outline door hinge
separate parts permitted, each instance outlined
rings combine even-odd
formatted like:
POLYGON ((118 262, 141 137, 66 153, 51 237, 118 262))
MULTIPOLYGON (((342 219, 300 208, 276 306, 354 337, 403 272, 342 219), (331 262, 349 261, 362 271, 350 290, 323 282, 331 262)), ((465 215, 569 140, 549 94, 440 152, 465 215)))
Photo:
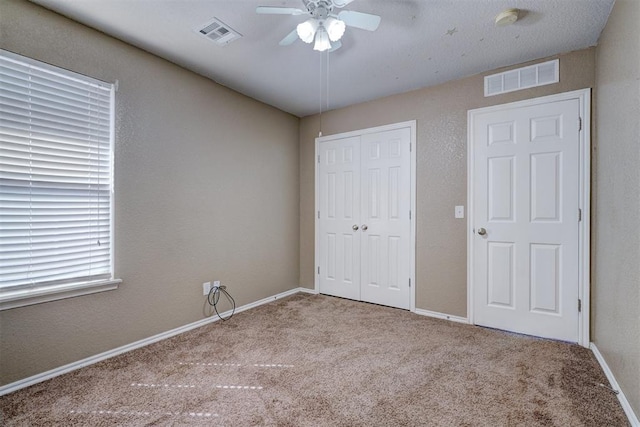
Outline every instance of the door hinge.
POLYGON ((578 220, 580 223, 582 220, 582 211, 583 210, 579 209, 578 220))
POLYGON ((582 308, 582 304, 581 299, 578 299, 578 312, 579 312, 583 311, 581 310, 582 308))
POLYGON ((410 153, 412 150, 412 143, 410 143, 410 153))
POLYGON ((317 158, 317 162, 320 163, 320 155, 318 155, 317 158))
POLYGON ((409 286, 411 289, 411 278, 409 278, 409 286))
POLYGON ((317 214, 317 218, 320 219, 320 211, 318 211, 317 214))
POLYGON ((412 212, 410 209, 409 214, 409 218, 411 221, 412 217, 412 212))
POLYGON ((583 118, 579 117, 579 131, 583 130, 582 129, 582 119, 583 118))
POLYGON ((320 268, 318 265, 317 270, 317 274, 320 275, 320 268))

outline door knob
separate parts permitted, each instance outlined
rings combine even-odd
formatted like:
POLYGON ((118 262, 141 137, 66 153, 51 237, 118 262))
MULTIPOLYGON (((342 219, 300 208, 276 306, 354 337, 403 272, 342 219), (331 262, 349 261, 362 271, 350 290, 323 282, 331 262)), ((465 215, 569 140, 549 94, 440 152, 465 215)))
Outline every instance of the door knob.
POLYGON ((357 231, 359 229, 358 225, 353 225, 352 227, 353 231, 357 231))
POLYGON ((362 225, 362 227, 361 227, 363 231, 365 231, 369 228, 368 227, 367 225, 362 225))
POLYGON ((479 228, 477 232, 479 235, 483 236, 487 234, 486 230, 483 228, 479 228))

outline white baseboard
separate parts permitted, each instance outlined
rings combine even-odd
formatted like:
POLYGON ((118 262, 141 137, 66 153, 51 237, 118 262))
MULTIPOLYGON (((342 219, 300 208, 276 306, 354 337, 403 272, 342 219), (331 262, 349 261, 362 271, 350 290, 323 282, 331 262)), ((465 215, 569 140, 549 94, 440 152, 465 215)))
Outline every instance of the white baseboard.
POLYGON ((304 287, 300 286, 302 287, 297 288, 298 291, 304 293, 312 294, 317 295, 318 293, 319 292, 314 289, 312 289, 304 287))
MULTIPOLYGON (((0 387, 0 396, 11 393, 18 390, 47 380, 61 375, 96 363, 118 355, 171 337, 219 320, 218 316, 212 316, 197 321, 132 343, 74 362, 50 370, 0 387)), ((306 288, 295 288, 236 308, 235 313, 239 313, 282 298, 301 292, 314 292, 306 288)), ((230 310, 220 314, 225 318, 231 314, 230 310)))
POLYGON ((428 310, 421 309, 415 308, 415 314, 442 319, 460 323, 468 324, 469 322, 467 318, 436 312, 428 310))
POLYGON ((617 397, 632 427, 640 427, 640 422, 633 410, 623 391, 622 391, 613 374, 602 355, 597 348, 595 344, 591 341, 590 347, 603 370, 613 389, 618 391, 617 397))
MULTIPOLYGON (((297 293, 301 292, 300 288, 295 288, 290 290, 280 293, 270 297, 264 298, 255 302, 244 305, 240 307, 236 308, 235 313, 239 313, 265 304, 273 301, 279 299, 293 295, 297 293)), ((231 312, 230 310, 226 312, 221 314, 222 317, 227 317, 231 312)), ((218 320, 217 316, 213 321, 218 320)))

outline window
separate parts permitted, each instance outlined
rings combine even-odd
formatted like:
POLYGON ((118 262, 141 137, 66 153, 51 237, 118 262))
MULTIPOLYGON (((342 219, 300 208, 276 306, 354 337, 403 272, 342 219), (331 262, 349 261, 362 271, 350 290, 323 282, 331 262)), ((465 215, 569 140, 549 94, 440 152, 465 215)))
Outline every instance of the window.
POLYGON ((114 85, 100 81, 8 52, 0 49, 0 310, 9 308, 116 288, 120 281, 113 278, 113 187, 114 85))

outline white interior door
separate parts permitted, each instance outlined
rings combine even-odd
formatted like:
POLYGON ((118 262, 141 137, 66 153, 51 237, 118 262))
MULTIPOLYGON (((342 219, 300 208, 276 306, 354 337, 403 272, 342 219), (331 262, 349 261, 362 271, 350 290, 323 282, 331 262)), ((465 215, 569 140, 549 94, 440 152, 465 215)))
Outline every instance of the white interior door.
POLYGON ((363 135, 361 143, 362 185, 361 218, 361 255, 362 275, 361 300, 406 309, 410 308, 409 260, 410 254, 410 132, 408 128, 363 135))
POLYGON ((578 341, 579 295, 579 100, 569 100, 474 114, 472 123, 473 163, 473 234, 471 246, 473 253, 473 311, 475 324, 533 335, 574 342, 578 341))
POLYGON ((410 213, 411 205, 411 131, 409 127, 385 131, 366 133, 348 138, 324 139, 318 143, 318 281, 320 293, 407 309, 411 308, 411 291, 410 287, 412 246, 410 213))
POLYGON ((356 300, 360 300, 360 236, 359 232, 360 220, 360 136, 323 142, 319 146, 319 221, 320 291, 327 294, 356 300))

